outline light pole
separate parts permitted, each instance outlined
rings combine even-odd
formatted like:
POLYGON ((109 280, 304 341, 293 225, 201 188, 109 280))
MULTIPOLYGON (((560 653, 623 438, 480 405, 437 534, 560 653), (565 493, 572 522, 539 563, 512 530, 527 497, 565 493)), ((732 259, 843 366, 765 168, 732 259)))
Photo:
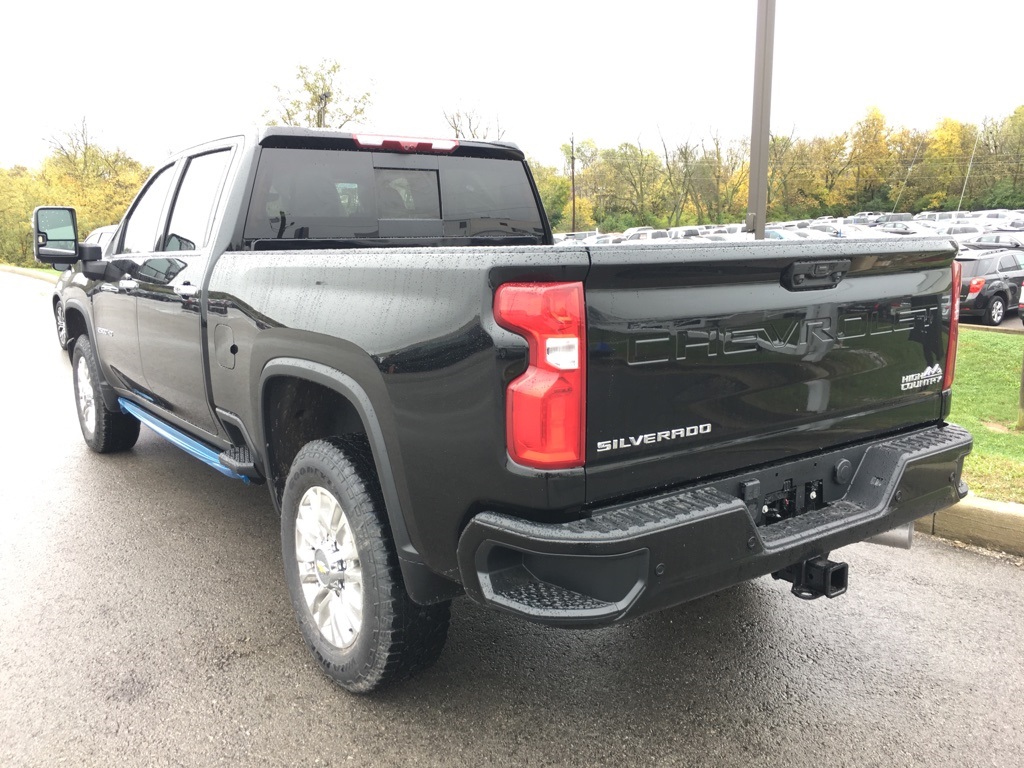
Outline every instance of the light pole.
POLYGON ((756 239, 764 239, 767 208, 767 170, 769 146, 775 7, 775 0, 758 0, 753 108, 749 178, 748 211, 745 230, 754 233, 756 239))
POLYGON ((331 98, 332 94, 329 90, 326 90, 320 94, 318 100, 319 102, 317 110, 316 127, 321 128, 325 127, 327 106, 331 98))

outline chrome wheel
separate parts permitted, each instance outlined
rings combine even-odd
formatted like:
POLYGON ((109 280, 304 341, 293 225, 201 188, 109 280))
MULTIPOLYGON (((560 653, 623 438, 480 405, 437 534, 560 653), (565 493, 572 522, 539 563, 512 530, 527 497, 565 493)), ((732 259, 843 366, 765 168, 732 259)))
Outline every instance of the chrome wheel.
POLYGON ((59 344, 62 348, 66 348, 67 344, 67 329, 66 325, 65 312, 62 304, 58 302, 55 307, 54 311, 55 317, 55 321, 59 344))
POLYGON ((355 643, 362 625, 363 609, 363 583, 361 566, 351 526, 339 502, 332 493, 320 486, 312 486, 304 493, 298 505, 295 527, 295 553, 304 602, 324 639, 337 648, 346 648, 355 643))
POLYGON ((363 693, 411 675, 435 662, 444 646, 450 615, 450 600, 424 606, 414 603, 406 591, 395 546, 392 540, 368 442, 360 435, 347 435, 309 441, 293 457, 281 501, 281 534, 282 558, 288 590, 302 637, 320 668, 331 680, 349 691, 363 693))
POLYGON ((96 411, 95 394, 90 370, 87 359, 83 356, 78 359, 76 367, 77 391, 77 399, 79 412, 83 426, 90 434, 94 434, 96 430, 96 411))

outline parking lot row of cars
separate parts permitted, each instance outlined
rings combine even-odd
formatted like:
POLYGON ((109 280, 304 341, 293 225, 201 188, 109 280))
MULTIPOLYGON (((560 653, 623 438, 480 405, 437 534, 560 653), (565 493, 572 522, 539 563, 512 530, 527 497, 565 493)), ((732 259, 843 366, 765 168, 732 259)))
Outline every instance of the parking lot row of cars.
MULTIPOLYGON (((1017 312, 1024 323, 1024 314, 1020 310, 1024 292, 1024 210, 999 209, 973 212, 922 212, 915 215, 904 213, 859 212, 849 217, 821 217, 817 219, 771 223, 766 227, 765 238, 782 240, 943 236, 957 241, 961 248, 957 259, 962 265, 960 308, 962 317, 978 317, 986 324, 996 326, 1002 323, 1007 313, 1017 312)), ((744 232, 741 224, 695 225, 670 228, 636 227, 621 233, 578 232, 555 236, 563 241, 594 245, 618 243, 653 245, 684 241, 691 242, 733 240, 740 241, 754 238, 752 233, 744 232)))

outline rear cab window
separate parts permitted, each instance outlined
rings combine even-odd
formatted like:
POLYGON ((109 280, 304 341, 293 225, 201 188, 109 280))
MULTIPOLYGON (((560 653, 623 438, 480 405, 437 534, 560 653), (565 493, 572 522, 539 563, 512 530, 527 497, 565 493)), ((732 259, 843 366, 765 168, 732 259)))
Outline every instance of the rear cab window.
POLYGON ((369 151, 358 149, 353 142, 337 141, 337 148, 321 141, 314 146, 262 146, 243 231, 244 247, 258 249, 391 245, 476 244, 499 238, 518 244, 542 244, 548 231, 524 161, 516 157, 473 156, 471 149, 463 155, 369 151))

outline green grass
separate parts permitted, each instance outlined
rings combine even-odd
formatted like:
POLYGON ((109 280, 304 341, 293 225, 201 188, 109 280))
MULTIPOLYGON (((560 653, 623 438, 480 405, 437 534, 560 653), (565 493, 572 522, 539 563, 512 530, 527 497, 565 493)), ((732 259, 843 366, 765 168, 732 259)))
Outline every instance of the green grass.
POLYGON ((982 497, 1004 501, 1024 502, 1024 431, 1016 429, 1022 365, 1024 357, 1024 334, 1004 334, 961 326, 950 420, 967 428, 974 435, 974 450, 965 463, 964 477, 973 492, 982 497))

